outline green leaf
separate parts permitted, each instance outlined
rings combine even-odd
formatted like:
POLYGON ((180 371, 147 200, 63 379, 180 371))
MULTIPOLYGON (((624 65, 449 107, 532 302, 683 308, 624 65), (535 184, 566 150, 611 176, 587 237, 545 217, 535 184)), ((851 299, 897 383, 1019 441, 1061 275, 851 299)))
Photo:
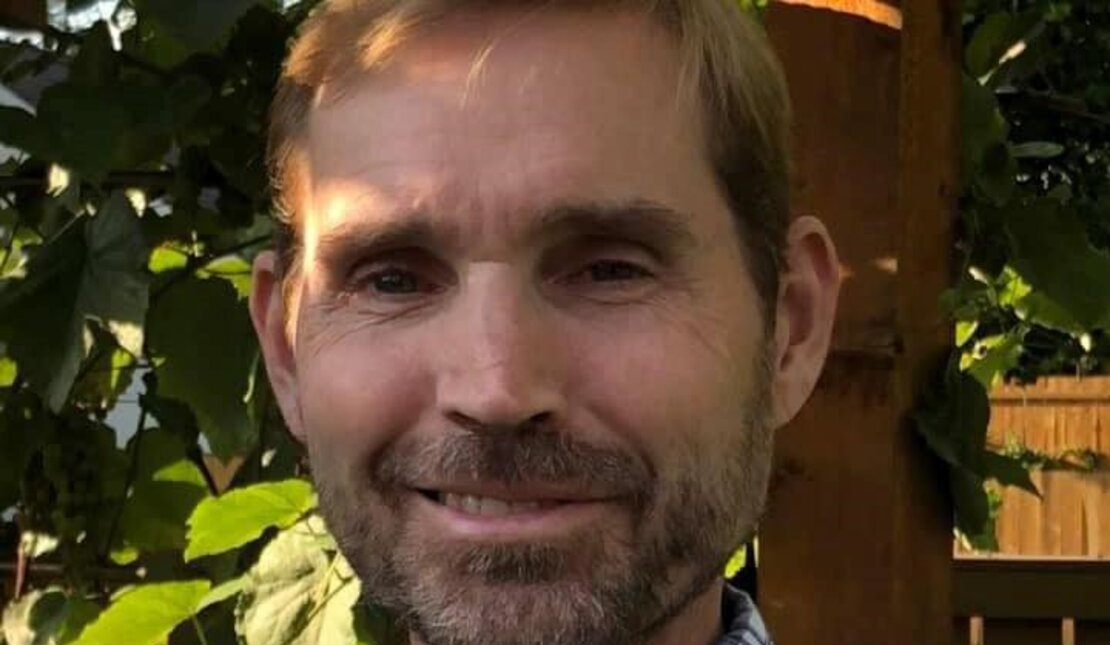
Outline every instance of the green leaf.
POLYGON ((1014 332, 982 339, 977 343, 976 350, 981 355, 967 362, 966 369, 973 376, 987 389, 993 387, 1002 381, 1008 371, 1017 366, 1023 350, 1024 331, 1019 330, 1014 332))
POLYGON ((954 361, 950 361, 941 377, 926 394, 914 418, 915 428, 925 439, 931 450, 949 465, 978 474, 983 472, 983 457, 990 414, 990 407, 986 390, 980 382, 970 375, 959 370, 958 365, 954 361))
POLYGON ((980 173, 988 151, 1006 150, 1009 127, 999 108, 997 100, 993 92, 965 73, 961 80, 961 130, 962 134, 961 159, 961 180, 965 187, 973 184, 980 173))
POLYGON ((954 504, 956 527, 962 533, 970 537, 982 536, 988 531, 990 517, 988 499, 983 480, 980 476, 959 467, 949 469, 949 482, 954 504))
POLYGON ((1046 159, 1058 157, 1065 152, 1066 148, 1062 145, 1057 143, 1040 141, 1028 142, 1014 145, 1010 148, 1012 156, 1019 159, 1025 158, 1046 159))
POLYGON ((167 245, 163 245, 154 249, 150 257, 148 268, 151 273, 157 274, 180 269, 186 267, 188 262, 189 256, 182 251, 167 245))
POLYGON ((186 458, 185 446, 177 436, 166 430, 145 430, 131 440, 130 450, 140 450, 131 496, 126 500, 120 520, 119 536, 120 544, 113 547, 145 552, 172 549, 183 549, 186 545, 186 522, 199 503, 209 495, 207 484, 198 467, 186 458))
POLYGON ((1038 25, 1039 17, 1036 12, 1017 14, 1001 11, 990 14, 975 31, 965 47, 965 68, 975 77, 983 77, 997 68, 1006 54, 1016 46, 1026 44, 1023 40, 1038 25))
POLYGON ((96 86, 104 86, 113 82, 118 74, 118 62, 113 48, 110 31, 107 23, 101 20, 87 31, 78 54, 70 66, 68 80, 82 84, 96 86))
POLYGON ((0 388, 5 388, 11 386, 14 382, 17 375, 17 364, 12 360, 6 357, 0 357, 0 388))
POLYGON ((134 372, 135 358, 130 352, 117 348, 117 342, 113 336, 96 325, 90 325, 88 329, 95 341, 90 354, 93 358, 86 364, 84 376, 76 385, 72 394, 72 400, 91 407, 106 410, 113 408, 120 395, 130 386, 134 372))
POLYGON ((178 400, 189 405, 214 454, 225 461, 232 456, 244 454, 252 447, 257 438, 244 401, 257 354, 257 342, 246 310, 229 283, 222 280, 189 278, 169 288, 151 310, 148 331, 152 348, 166 361, 157 368, 159 396, 178 400))
POLYGON ((71 641, 97 614, 99 610, 95 604, 78 594, 68 595, 57 587, 29 592, 4 609, 2 634, 8 645, 62 645, 71 641))
POLYGON ((1085 227, 1072 209, 1063 208, 1054 200, 1040 199, 1011 209, 1008 213, 1006 227, 1014 251, 1011 263, 1023 279, 1069 313, 1074 320, 1087 329, 1110 327, 1110 257, 1090 245, 1085 227))
POLYGON ((123 194, 116 191, 95 217, 86 219, 83 226, 73 225, 57 240, 40 248, 29 263, 28 274, 34 278, 22 281, 0 297, 0 336, 7 341, 9 355, 18 363, 20 371, 54 410, 61 410, 90 346, 85 327, 87 320, 96 320, 108 329, 122 348, 136 355, 142 353, 143 325, 148 302, 148 279, 144 269, 146 254, 137 218, 123 194))
POLYGON ((965 48, 965 66, 970 73, 976 77, 982 76, 995 67, 1003 53, 1013 44, 1013 33, 1014 17, 1010 12, 1001 11, 989 15, 975 31, 965 48))
POLYGON ((258 538, 269 527, 286 528, 315 506, 316 501, 311 485, 304 480, 294 479, 280 482, 270 482, 234 489, 217 498, 210 498, 200 503, 188 521, 189 526, 188 543, 184 556, 186 561, 231 550, 258 538))
POLYGON ((969 341, 974 335, 979 325, 978 321, 957 321, 955 329, 955 343, 956 347, 961 347, 969 341))
POLYGON ((251 264, 239 256, 227 256, 213 261, 197 273, 202 277, 216 277, 228 281, 235 289, 240 299, 246 300, 250 296, 252 285, 252 273, 251 264))
POLYGON ((123 642, 132 645, 154 645, 163 641, 178 624, 192 616, 212 585, 206 579, 192 581, 157 583, 138 586, 124 592, 90 625, 82 633, 74 645, 118 645, 123 642))
POLYGON ((986 451, 985 456, 985 472, 988 478, 992 478, 1004 486, 1015 486, 1041 498, 1039 491, 1031 479, 1029 470, 1021 460, 1015 458, 990 451, 986 451))
POLYGON ((1022 320, 1076 336, 1080 336, 1088 331, 1075 318, 1069 311, 1054 301, 1041 291, 1032 291, 1013 303, 1015 314, 1022 320))
POLYGON ((216 605, 238 595, 250 584, 249 575, 245 574, 227 581, 211 589, 199 605, 198 612, 203 610, 211 606, 216 605))
POLYGON ((360 585, 349 565, 340 554, 329 552, 321 548, 316 534, 325 530, 318 518, 310 518, 281 533, 267 545, 249 574, 249 584, 242 593, 237 611, 236 630, 245 645, 315 645, 321 643, 347 643, 356 642, 352 608, 359 597, 360 585))
POLYGON ((1016 176, 1018 169, 1016 161, 1005 144, 998 144, 987 149, 982 156, 979 173, 975 181, 976 188, 992 203, 1000 206, 1006 204, 1014 194, 1016 186, 1016 176))
POLYGON ((747 544, 740 546, 732 555, 726 565, 724 575, 727 578, 732 578, 742 570, 747 564, 747 544))
POLYGON ((195 52, 213 50, 225 40, 234 24, 257 0, 195 0, 191 2, 182 2, 178 0, 136 0, 137 8, 142 18, 155 21, 158 29, 164 30, 184 46, 186 51, 195 52))

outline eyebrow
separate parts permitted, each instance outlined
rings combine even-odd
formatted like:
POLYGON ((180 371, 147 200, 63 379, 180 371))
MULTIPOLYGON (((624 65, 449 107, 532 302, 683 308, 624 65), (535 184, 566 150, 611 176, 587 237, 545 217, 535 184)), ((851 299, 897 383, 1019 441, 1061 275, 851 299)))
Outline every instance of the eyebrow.
POLYGON ((691 251, 698 246, 697 239, 690 227, 691 218, 665 205, 647 200, 636 200, 624 203, 593 202, 582 204, 562 204, 546 210, 529 232, 529 239, 574 235, 624 238, 631 239, 673 254, 682 251, 691 251))
MULTIPOLYGON (((689 225, 690 217, 660 203, 643 199, 625 202, 600 202, 596 201, 558 204, 544 210, 540 217, 525 230, 524 240, 529 243, 546 239, 588 238, 592 237, 628 239, 656 250, 663 256, 674 256, 691 251, 699 244, 689 225)), ((360 257, 380 252, 410 248, 452 249, 461 247, 455 227, 444 225, 425 211, 416 210, 405 212, 385 223, 350 220, 322 233, 318 240, 318 255, 326 262, 332 262, 353 256, 360 257)))

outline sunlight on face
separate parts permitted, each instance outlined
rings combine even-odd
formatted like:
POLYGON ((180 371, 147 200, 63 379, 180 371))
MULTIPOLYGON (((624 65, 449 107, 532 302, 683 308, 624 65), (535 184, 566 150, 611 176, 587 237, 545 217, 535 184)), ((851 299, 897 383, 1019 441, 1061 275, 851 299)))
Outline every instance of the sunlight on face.
POLYGON ((768 338, 729 212, 707 162, 697 110, 676 98, 677 58, 669 36, 641 17, 607 14, 509 13, 446 21, 400 50, 388 69, 314 111, 310 125, 311 176, 295 344, 296 398, 325 515, 372 597, 399 612, 422 641, 435 644, 610 644, 644 640, 668 616, 700 597, 715 612, 714 584, 729 552, 751 533, 763 503, 770 459, 768 338), (477 77, 470 63, 484 51, 483 65, 477 77))

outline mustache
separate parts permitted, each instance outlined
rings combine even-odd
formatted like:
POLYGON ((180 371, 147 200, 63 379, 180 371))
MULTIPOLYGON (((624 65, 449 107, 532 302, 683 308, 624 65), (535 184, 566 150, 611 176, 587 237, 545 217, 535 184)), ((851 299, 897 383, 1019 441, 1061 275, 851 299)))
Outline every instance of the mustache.
POLYGON ((570 486, 614 496, 642 497, 651 493, 656 477, 646 460, 625 451, 594 445, 553 430, 502 434, 484 433, 448 434, 436 437, 403 437, 383 451, 371 466, 372 477, 381 485, 414 488, 431 481, 461 481, 494 482, 509 486, 531 483, 570 486))

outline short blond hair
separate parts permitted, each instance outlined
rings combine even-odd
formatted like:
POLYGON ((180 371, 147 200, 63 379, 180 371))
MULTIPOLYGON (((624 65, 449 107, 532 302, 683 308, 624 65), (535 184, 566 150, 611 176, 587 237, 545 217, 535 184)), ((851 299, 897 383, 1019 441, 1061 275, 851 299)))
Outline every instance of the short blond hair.
POLYGON ((748 258, 750 270, 766 309, 773 315, 789 217, 789 100, 781 68, 760 25, 740 8, 738 0, 325 0, 304 23, 285 61, 271 111, 267 158, 275 199, 277 226, 275 245, 283 275, 296 264, 300 249, 295 203, 302 185, 308 115, 326 86, 328 93, 351 85, 387 65, 391 53, 404 41, 418 36, 420 27, 455 12, 485 8, 605 10, 640 11, 656 20, 675 36, 682 57, 680 87, 696 90, 704 114, 707 151, 719 183, 727 199, 748 258))

